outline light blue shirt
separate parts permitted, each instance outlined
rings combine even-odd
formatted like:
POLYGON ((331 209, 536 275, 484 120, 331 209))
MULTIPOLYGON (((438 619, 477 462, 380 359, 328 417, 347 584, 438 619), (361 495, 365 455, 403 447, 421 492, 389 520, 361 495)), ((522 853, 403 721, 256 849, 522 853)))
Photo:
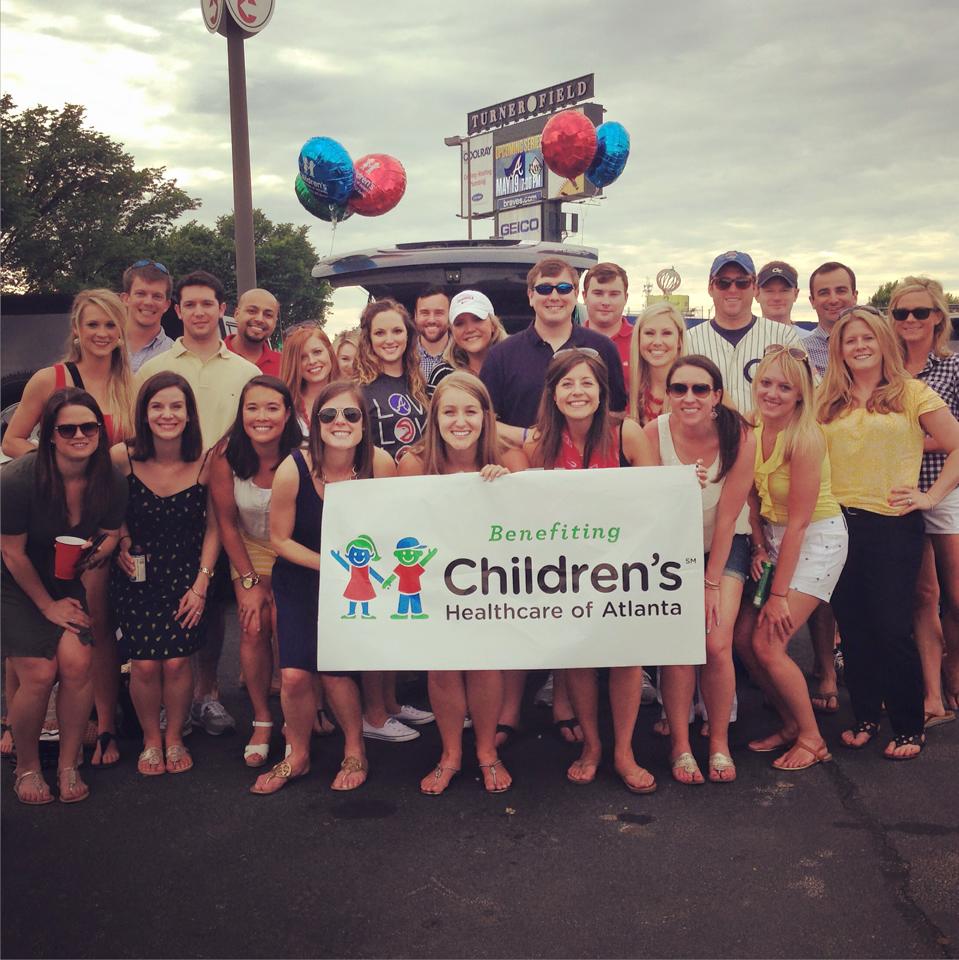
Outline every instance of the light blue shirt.
POLYGON ((138 351, 128 353, 131 370, 134 375, 146 361, 170 349, 174 342, 161 328, 157 336, 138 351))

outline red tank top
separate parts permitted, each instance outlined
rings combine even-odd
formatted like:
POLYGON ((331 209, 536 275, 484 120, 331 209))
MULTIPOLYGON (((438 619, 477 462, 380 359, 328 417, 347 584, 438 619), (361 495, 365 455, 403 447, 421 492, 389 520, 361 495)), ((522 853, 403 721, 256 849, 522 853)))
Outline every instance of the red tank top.
MULTIPOLYGON (((54 365, 55 377, 55 386, 57 390, 67 387, 67 368, 65 363, 58 363, 54 365)), ((124 439, 116 434, 114 422, 111 415, 104 412, 103 419, 108 438, 111 445, 124 439)), ((74 381, 73 385, 80 389, 85 389, 83 382, 78 370, 74 364, 71 371, 71 376, 74 381)))

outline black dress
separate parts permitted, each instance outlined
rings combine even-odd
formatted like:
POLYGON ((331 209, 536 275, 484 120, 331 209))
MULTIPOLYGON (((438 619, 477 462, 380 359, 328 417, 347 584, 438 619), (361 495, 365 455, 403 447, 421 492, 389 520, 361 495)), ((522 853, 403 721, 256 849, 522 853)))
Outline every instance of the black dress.
POLYGON ((185 628, 175 618, 182 596, 196 581, 206 526, 207 488, 199 483, 166 497, 157 496, 133 472, 128 475, 129 495, 126 522, 133 544, 143 548, 146 555, 146 582, 132 582, 119 567, 114 566, 111 577, 111 599, 122 634, 120 645, 121 656, 129 659, 160 660, 190 655, 200 647, 205 637, 205 616, 196 627, 185 628))

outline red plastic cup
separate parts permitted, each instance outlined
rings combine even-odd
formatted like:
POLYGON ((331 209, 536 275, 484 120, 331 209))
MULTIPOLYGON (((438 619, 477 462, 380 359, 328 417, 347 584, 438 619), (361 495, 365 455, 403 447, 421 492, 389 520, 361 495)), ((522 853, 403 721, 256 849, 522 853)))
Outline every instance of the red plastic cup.
POLYGON ((70 536, 60 536, 55 539, 55 577, 64 580, 73 580, 76 576, 76 567, 82 548, 86 541, 81 538, 70 536))

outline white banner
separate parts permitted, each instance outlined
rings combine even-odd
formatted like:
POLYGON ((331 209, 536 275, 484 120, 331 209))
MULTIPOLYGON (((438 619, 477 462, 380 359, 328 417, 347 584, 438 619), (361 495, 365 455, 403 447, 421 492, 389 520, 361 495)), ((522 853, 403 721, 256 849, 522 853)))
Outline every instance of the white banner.
POLYGON ((692 466, 554 471, 530 470, 485 483, 477 474, 344 482, 328 485, 323 514, 317 666, 322 670, 518 669, 704 663, 705 657, 701 491, 692 466))

